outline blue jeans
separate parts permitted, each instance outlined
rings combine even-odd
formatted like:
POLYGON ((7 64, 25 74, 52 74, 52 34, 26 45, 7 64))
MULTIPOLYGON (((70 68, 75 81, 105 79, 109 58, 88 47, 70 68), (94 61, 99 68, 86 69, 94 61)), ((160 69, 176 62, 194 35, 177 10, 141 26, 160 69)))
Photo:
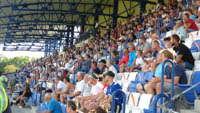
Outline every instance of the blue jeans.
POLYGON ((184 62, 184 67, 187 69, 192 70, 194 66, 194 65, 188 62, 184 62))

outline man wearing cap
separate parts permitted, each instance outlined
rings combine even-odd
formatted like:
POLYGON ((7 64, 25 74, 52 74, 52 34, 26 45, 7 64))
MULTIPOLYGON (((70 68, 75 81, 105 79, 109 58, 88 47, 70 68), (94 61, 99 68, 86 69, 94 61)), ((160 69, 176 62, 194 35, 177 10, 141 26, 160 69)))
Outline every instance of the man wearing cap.
MULTIPOLYGON (((106 96, 104 101, 101 101, 103 102, 99 105, 103 105, 107 107, 108 107, 109 110, 111 106, 110 105, 112 101, 112 96, 113 92, 114 92, 119 89, 122 89, 120 85, 119 84, 114 82, 113 79, 114 81, 115 74, 111 71, 109 71, 104 74, 105 76, 105 81, 109 86, 107 88, 106 96)), ((116 113, 117 107, 118 106, 119 106, 119 110, 118 113, 120 113, 122 106, 122 104, 123 100, 122 95, 118 94, 116 95, 115 106, 115 113, 116 113)))

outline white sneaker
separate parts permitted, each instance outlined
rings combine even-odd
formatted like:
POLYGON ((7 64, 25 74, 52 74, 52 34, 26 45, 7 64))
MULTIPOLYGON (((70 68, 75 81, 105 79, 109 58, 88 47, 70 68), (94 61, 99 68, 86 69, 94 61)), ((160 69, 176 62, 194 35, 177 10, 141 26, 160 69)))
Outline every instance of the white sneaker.
POLYGON ((20 109, 24 107, 20 106, 19 106, 20 109))
POLYGON ((15 104, 16 102, 16 100, 11 100, 13 101, 11 102, 15 104))

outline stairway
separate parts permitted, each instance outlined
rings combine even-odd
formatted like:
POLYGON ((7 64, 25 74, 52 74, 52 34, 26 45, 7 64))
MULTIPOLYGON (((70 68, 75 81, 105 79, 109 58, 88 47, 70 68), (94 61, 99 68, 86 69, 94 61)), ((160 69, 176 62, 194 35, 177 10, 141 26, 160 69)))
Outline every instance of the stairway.
POLYGON ((180 113, 200 113, 200 100, 195 100, 195 103, 194 110, 182 109, 181 108, 180 113))

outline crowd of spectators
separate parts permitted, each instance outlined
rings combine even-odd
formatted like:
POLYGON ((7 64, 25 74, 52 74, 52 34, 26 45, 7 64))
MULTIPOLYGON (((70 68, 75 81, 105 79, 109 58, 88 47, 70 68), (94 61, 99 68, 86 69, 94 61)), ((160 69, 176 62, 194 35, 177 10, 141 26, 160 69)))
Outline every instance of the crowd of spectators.
MULTIPOLYGON (((155 95, 160 93, 162 69, 162 63, 167 59, 173 60, 175 64, 175 87, 178 83, 183 84, 187 83, 187 80, 185 70, 192 70, 194 66, 194 59, 189 48, 182 43, 188 38, 187 33, 194 31, 198 31, 199 29, 197 25, 200 21, 200 0, 192 0, 187 2, 187 6, 183 6, 181 2, 173 2, 173 4, 166 5, 163 3, 158 4, 156 8, 143 13, 142 17, 138 18, 133 16, 128 18, 126 22, 119 22, 115 28, 108 26, 106 27, 106 31, 102 33, 100 32, 92 39, 88 43, 83 45, 83 47, 74 47, 66 49, 63 53, 55 52, 50 56, 31 62, 25 67, 23 69, 24 71, 18 75, 21 79, 21 83, 31 84, 30 85, 34 92, 43 91, 44 99, 48 104, 47 112, 56 113, 60 110, 59 107, 58 101, 67 104, 67 113, 75 113, 77 109, 83 112, 94 111, 98 113, 106 113, 106 110, 110 110, 110 104, 112 100, 112 94, 115 90, 123 88, 116 82, 118 79, 117 73, 140 71, 145 72, 150 71, 155 72, 154 78, 145 84, 137 84, 137 91, 141 93, 146 93, 155 95), (174 35, 167 37, 162 35, 168 31, 172 31, 174 35), (47 81, 47 85, 42 84, 42 90, 39 87, 43 81, 47 81), (73 98, 76 101, 65 101, 73 98), (23 79, 24 75, 26 75, 26 80, 23 79), (36 81, 33 85, 33 81, 36 81)), ((169 91, 171 87, 171 64, 166 63, 165 70, 165 91, 169 91)), ((122 102, 122 96, 117 94, 116 108, 120 111, 122 102)), ((25 91, 17 101, 24 105, 22 101, 23 96, 28 95, 29 90, 26 86, 25 91)))

